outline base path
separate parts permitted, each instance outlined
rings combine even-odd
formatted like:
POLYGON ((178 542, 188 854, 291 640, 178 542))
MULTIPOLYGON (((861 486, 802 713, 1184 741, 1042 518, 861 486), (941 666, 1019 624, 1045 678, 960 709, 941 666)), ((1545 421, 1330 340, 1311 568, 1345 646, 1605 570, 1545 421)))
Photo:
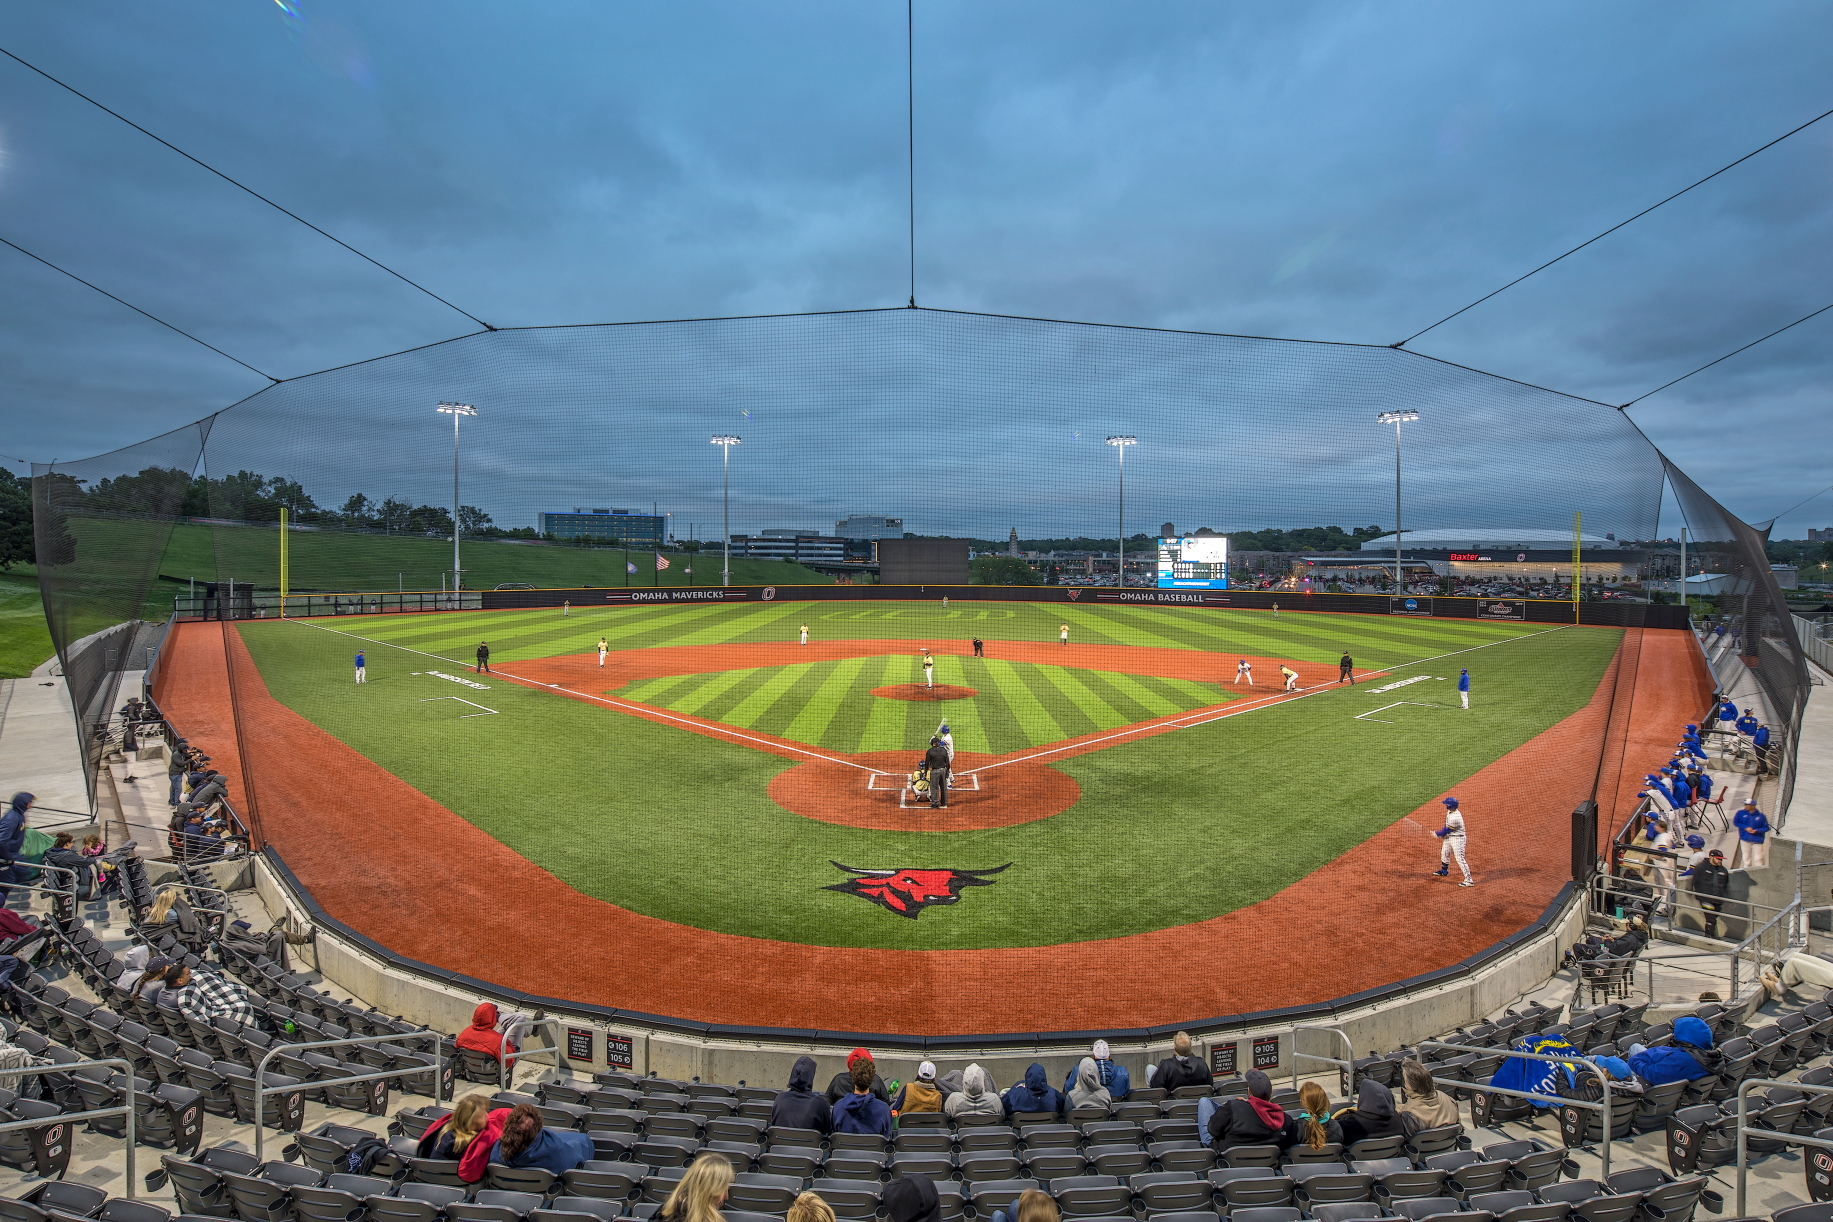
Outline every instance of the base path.
MULTIPOLYGON (((1572 768, 1573 758, 1592 759, 1612 717, 1617 661, 1585 708, 1457 785, 1472 825, 1470 854, 1481 885, 1468 890, 1425 875, 1436 863, 1442 807, 1434 800, 1273 898, 1200 923, 1132 936, 1041 948, 921 951, 824 948, 708 932, 647 917, 580 894, 271 698, 237 635, 214 624, 179 624, 167 639, 157 698, 180 728, 240 781, 227 671, 233 665, 244 746, 259 764, 255 787, 260 829, 328 913, 403 956, 538 995, 721 1024, 932 1035, 1135 1028, 1323 1001, 1458 963, 1539 916, 1566 879, 1568 813, 1591 793, 1593 768, 1572 768), (870 980, 871 988, 836 988, 840 980, 870 980)), ((1645 656, 1631 721, 1659 739, 1691 716, 1693 677, 1685 664, 1656 666, 1645 656)))

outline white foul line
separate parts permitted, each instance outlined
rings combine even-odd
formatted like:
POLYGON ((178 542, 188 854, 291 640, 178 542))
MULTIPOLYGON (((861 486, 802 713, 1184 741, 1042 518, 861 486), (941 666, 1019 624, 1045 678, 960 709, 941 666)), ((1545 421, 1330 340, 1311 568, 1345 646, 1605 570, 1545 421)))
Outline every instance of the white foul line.
POLYGON ((477 716, 498 714, 499 710, 492 710, 459 697, 450 696, 443 697, 424 698, 418 702, 428 702, 444 700, 452 700, 469 705, 471 707, 483 710, 483 712, 466 715, 461 715, 459 719, 464 719, 477 716))

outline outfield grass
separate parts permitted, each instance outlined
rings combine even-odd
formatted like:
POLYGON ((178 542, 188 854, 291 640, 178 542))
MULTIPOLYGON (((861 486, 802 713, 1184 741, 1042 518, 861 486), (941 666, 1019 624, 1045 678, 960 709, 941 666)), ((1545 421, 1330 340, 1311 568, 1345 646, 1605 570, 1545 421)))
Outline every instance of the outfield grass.
MULTIPOLYGON (((1579 708, 1591 697, 1621 634, 1614 629, 1314 614, 1273 619, 1267 612, 958 605, 945 614, 931 604, 768 605, 601 610, 563 620, 554 612, 492 612, 238 626, 274 696, 372 760, 583 892, 661 919, 738 934, 827 945, 924 949, 1048 945, 1184 925, 1262 900, 1297 881, 1579 708), (489 639, 495 662, 586 652, 603 633, 620 649, 740 641, 787 641, 805 619, 818 639, 907 640, 1051 640, 1065 619, 1078 640, 1276 656, 1330 663, 1347 647, 1360 665, 1435 677, 1405 690, 1424 703, 1456 704, 1447 678, 1469 665, 1479 694, 1472 710, 1401 708, 1392 726, 1354 717, 1398 697, 1345 688, 1060 762, 1082 788, 1081 800, 1059 815, 1014 827, 943 834, 855 829, 802 818, 775 806, 764 790, 789 760, 486 676, 484 693, 424 673, 463 665, 478 639, 489 639), (831 861, 863 868, 1012 866, 994 884, 912 921, 826 887, 844 878, 831 861), (370 683, 352 684, 348 658, 359 643, 368 651, 370 683), (500 711, 469 719, 454 695, 500 711)), ((1090 713, 1072 687, 1019 680, 1060 723, 1090 713)), ((803 708, 849 708, 854 686, 816 684, 803 708)))
POLYGON ((51 657, 54 651, 43 609, 35 569, 30 566, 16 566, 0 575, 0 678, 18 678, 28 676, 39 665, 51 657))

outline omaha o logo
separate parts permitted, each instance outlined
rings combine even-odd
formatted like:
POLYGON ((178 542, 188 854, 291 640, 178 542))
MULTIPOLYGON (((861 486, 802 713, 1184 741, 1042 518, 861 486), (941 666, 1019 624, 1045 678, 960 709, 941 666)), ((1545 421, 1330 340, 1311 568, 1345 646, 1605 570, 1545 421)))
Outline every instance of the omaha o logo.
POLYGON ((1526 553, 1518 553, 1516 558, 1517 562, 1525 562, 1528 558, 1526 553))
POLYGON ((775 600, 776 595, 776 591, 774 587, 765 587, 762 592, 761 598, 765 601, 775 600))

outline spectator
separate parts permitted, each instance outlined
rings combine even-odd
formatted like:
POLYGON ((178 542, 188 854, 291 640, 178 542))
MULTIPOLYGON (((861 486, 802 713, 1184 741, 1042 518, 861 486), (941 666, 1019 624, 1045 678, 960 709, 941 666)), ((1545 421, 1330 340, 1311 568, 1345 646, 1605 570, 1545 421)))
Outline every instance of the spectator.
POLYGON ((1009 1116, 1021 1113, 1062 1113, 1064 1109, 1064 1096, 1049 1085, 1047 1075, 1041 1063, 1033 1062, 1026 1070, 1023 1080, 1006 1091, 1004 1098, 1004 1112, 1009 1116))
POLYGON ((816 1071, 816 1063, 812 1057, 802 1056, 792 1066, 786 1089, 777 1094, 768 1120, 769 1125, 810 1130, 825 1135, 832 1132, 832 1106, 812 1089, 816 1071))
POLYGON ((832 1107, 832 1127, 834 1133, 875 1133, 888 1139, 891 1135, 892 1117, 888 1102, 874 1093, 872 1088, 877 1080, 875 1062, 869 1056, 851 1061, 852 1092, 832 1107))
POLYGON ((817 1194, 811 1191, 804 1191, 795 1199, 787 1213, 785 1222, 836 1222, 836 1216, 831 1206, 817 1194))
POLYGON ((1315 1082, 1308 1081, 1301 1086, 1299 1092, 1300 1111, 1288 1118, 1285 1130, 1278 1143, 1282 1149, 1289 1148, 1301 1142, 1310 1150, 1319 1150, 1328 1144, 1341 1144, 1343 1140, 1342 1128, 1329 1111, 1329 1097, 1323 1087, 1315 1082))
POLYGON ((221 975, 202 969, 195 974, 187 966, 179 965, 167 972, 166 984, 178 1009, 187 1019, 209 1027, 217 1017, 227 1018, 243 1025, 259 1029, 259 1020, 243 986, 221 975))
POLYGON ((1801 950, 1779 964, 1765 968, 1760 977, 1761 982, 1773 998, 1780 1000, 1798 984, 1807 984, 1818 994, 1833 988, 1833 962, 1820 955, 1801 950))
POLYGON ((1038 1189, 1027 1189, 1016 1198, 1008 1210, 994 1210, 991 1222, 1059 1222, 1060 1214, 1057 1204, 1050 1195, 1038 1189))
POLYGON ((1339 1113, 1336 1118, 1341 1126, 1344 1142, 1346 1146, 1369 1137, 1380 1137, 1404 1133, 1404 1125, 1396 1110, 1390 1089, 1370 1078, 1364 1078, 1359 1087, 1356 1105, 1339 1113))
POLYGON ((1174 1036, 1173 1055, 1166 1058, 1148 1072, 1147 1086, 1173 1091, 1183 1086, 1199 1085, 1212 1087, 1213 1079, 1209 1066, 1200 1058, 1194 1056, 1192 1041, 1187 1032, 1180 1031, 1174 1036))
POLYGON ((1701 1054, 1712 1060, 1713 1041, 1710 1029, 1700 1018, 1688 1015, 1676 1020, 1674 1024, 1674 1044, 1658 1048, 1649 1048, 1639 1043, 1632 1043, 1627 1063, 1637 1076, 1652 1087, 1676 1081, 1693 1081, 1706 1076, 1709 1071, 1699 1058, 1701 1054))
MULTIPOLYGON (((1095 1061, 1100 1084, 1108 1091, 1113 1101, 1123 1101, 1130 1093, 1130 1073, 1125 1067, 1112 1060, 1108 1041, 1099 1038, 1092 1046, 1092 1055, 1095 1061)), ((1063 1090, 1067 1095, 1077 1078, 1078 1067, 1073 1067, 1065 1080, 1063 1090)))
POLYGON ((903 1085, 890 1104, 893 1114, 900 1115, 909 1112, 941 1112, 945 1096, 936 1081, 937 1069, 931 1061, 922 1061, 919 1066, 915 1079, 903 1085))
POLYGON ((204 774, 202 783, 194 788, 188 798, 180 804, 180 809, 185 811, 200 809, 221 798, 226 794, 226 778, 215 770, 208 770, 204 774))
POLYGON ((475 1184, 482 1180, 511 1109, 507 1108, 491 1108, 489 1098, 481 1093, 472 1093, 459 1100, 452 1114, 437 1121, 424 1132, 417 1146, 417 1157, 459 1162, 457 1176, 466 1183, 475 1184))
POLYGON ((180 739, 168 754, 169 800, 168 805, 175 807, 181 802, 188 766, 187 762, 188 750, 186 740, 180 739))
MULTIPOLYGON (((851 1093, 853 1089, 851 1074, 852 1068, 858 1060, 872 1061, 871 1053, 862 1047, 854 1049, 848 1056, 846 1062, 846 1070, 837 1074, 831 1080, 826 1092, 827 1101, 832 1106, 851 1093)), ((881 1078, 875 1077, 872 1084, 872 1093, 879 1099, 888 1103, 890 1096, 888 1088, 881 1078)))
POLYGON ((1615 1057, 1600 1056, 1575 1062, 1571 1082, 1557 1083, 1560 1096, 1601 1103, 1604 1093, 1602 1079, 1608 1078, 1613 1099, 1628 1093, 1643 1093, 1644 1085, 1636 1076, 1627 1062, 1615 1057))
POLYGON ((1441 1127, 1459 1123, 1458 1103, 1448 1094, 1439 1092, 1429 1070, 1416 1058, 1408 1058, 1402 1064, 1402 1077, 1408 1101, 1399 1107, 1404 1132, 1409 1136, 1422 1130, 1441 1127))
MULTIPOLYGON (((512 1167, 540 1167, 558 1176, 580 1167, 595 1156, 595 1147, 590 1136, 578 1131, 546 1129, 540 1115, 530 1104, 517 1104, 503 1121, 500 1137, 490 1155, 490 1162, 499 1162, 512 1167)), ((699 1163, 710 1157, 725 1165, 726 1185, 730 1183, 730 1164, 721 1156, 703 1156, 699 1163)), ((672 1206, 688 1183, 685 1176, 668 1203, 672 1206)))
POLYGON ((161 955, 148 960, 144 971, 132 986, 131 996, 155 1007, 168 988, 167 975, 172 971, 173 965, 171 960, 161 955))
POLYGON ((1581 942, 1575 943, 1568 953, 1562 966, 1570 966, 1577 961, 1619 958, 1636 954, 1648 944, 1649 936, 1646 922, 1640 916, 1632 916, 1628 919, 1625 931, 1617 937, 1606 939, 1598 935, 1591 935, 1581 942))
POLYGON ((182 895, 178 887, 169 887, 160 891, 141 923, 150 926, 178 923, 180 918, 177 908, 182 895))
POLYGON ((1768 774, 1769 751, 1771 732, 1767 724, 1760 722, 1752 734, 1752 743, 1758 763, 1758 775, 1768 774))
POLYGON ((1076 1068, 1075 1082, 1067 1093, 1068 1105, 1070 1109, 1098 1106, 1105 1112, 1111 1108, 1113 1100, 1111 1094, 1099 1081, 1099 1073, 1096 1060, 1092 1057, 1083 1057, 1076 1068))
POLYGON ((132 992, 145 972, 151 955, 151 948, 143 944, 136 944, 128 949, 122 957, 123 971, 113 982, 114 986, 125 992, 132 992))
POLYGON ((726 1203, 734 1177, 732 1164, 723 1154, 702 1152, 690 1165, 668 1197, 658 1215, 669 1222, 723 1222, 720 1210, 726 1203))
POLYGON ((914 1174, 895 1178, 885 1185, 881 1198, 888 1222, 940 1222, 940 1198, 934 1183, 926 1175, 914 1174))
POLYGON ((1733 817, 1733 823, 1737 830, 1739 839, 1735 868, 1747 870, 1767 868, 1770 849, 1766 839, 1771 829, 1766 816, 1757 808, 1754 796, 1746 799, 1744 805, 1733 817))
POLYGON ((1638 918, 1646 919, 1651 913, 1653 906, 1654 889, 1643 880, 1640 870, 1634 867, 1625 867, 1621 874, 1612 879, 1609 889, 1622 913, 1632 920, 1638 918))
POLYGON ((1734 724, 1737 731, 1746 737, 1753 736, 1762 723, 1755 717, 1752 709, 1744 708, 1742 716, 1738 718, 1734 724))
POLYGON ((966 1117, 999 1116, 1003 1114, 1002 1105, 989 1074, 977 1064, 969 1064, 962 1074, 962 1091, 946 1096, 943 1111, 951 1119, 966 1117))
POLYGON ((1246 1096, 1235 1095, 1222 1099, 1207 1098, 1199 1102, 1200 1137, 1219 1154, 1233 1146, 1277 1144, 1285 1129, 1287 1119, 1282 1106, 1272 1101, 1272 1084, 1266 1074, 1259 1070, 1251 1070, 1244 1076, 1249 1089, 1246 1096), (1202 1124, 1202 1104, 1213 1101, 1213 1109, 1202 1124))
POLYGON ((7 884, 22 884, 27 877, 17 860, 23 850, 27 812, 35 801, 35 795, 27 792, 18 792, 13 797, 10 805, 4 814, 0 814, 0 905, 7 903, 8 891, 7 884))
POLYGON ((1722 850, 1713 849, 1706 856, 1706 860, 1692 869, 1691 888, 1702 910, 1705 936, 1718 938, 1718 920, 1729 892, 1730 874, 1724 863, 1722 850))
POLYGON ((457 1035, 455 1041, 456 1047, 482 1053, 500 1061, 506 1044, 510 1052, 516 1051, 516 1045, 507 1041, 502 1033, 515 1023, 528 1021, 525 1015, 514 1011, 502 1012, 491 1002, 482 1002, 474 1010, 471 1025, 457 1035))
POLYGON ((52 847, 46 850, 43 857, 43 864, 52 868, 46 885, 59 889, 70 889, 80 894, 90 892, 92 885, 90 880, 94 868, 93 863, 76 848, 74 836, 67 832, 56 833, 52 847))

